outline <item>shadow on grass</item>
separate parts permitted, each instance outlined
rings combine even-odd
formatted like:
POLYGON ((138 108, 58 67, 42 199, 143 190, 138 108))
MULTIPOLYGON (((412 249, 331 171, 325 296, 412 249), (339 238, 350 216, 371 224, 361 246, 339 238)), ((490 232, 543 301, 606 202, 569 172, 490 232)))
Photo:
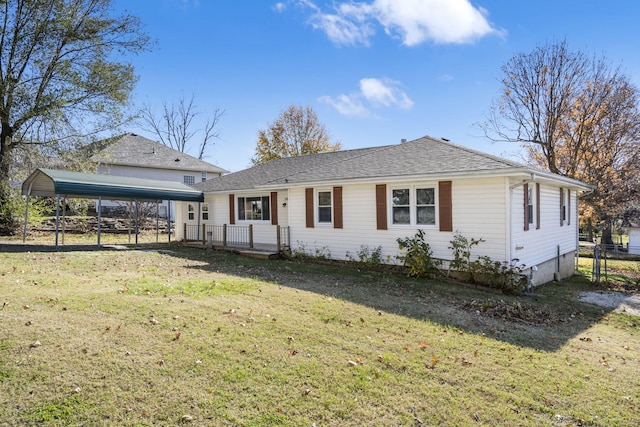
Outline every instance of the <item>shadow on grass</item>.
POLYGON ((257 260, 226 252, 187 248, 177 248, 171 255, 187 259, 202 261, 203 265, 191 267, 237 276, 257 279, 278 285, 330 296, 385 312, 431 322, 473 334, 482 334, 506 342, 543 351, 555 351, 599 322, 613 310, 582 302, 577 298, 580 292, 593 290, 593 285, 581 275, 556 283, 552 283, 536 288, 534 294, 513 296, 492 294, 458 284, 437 280, 415 279, 393 272, 378 272, 358 267, 286 260, 257 260))
MULTIPOLYGON (((536 288, 534 294, 514 296, 493 294, 444 281, 409 278, 398 273, 373 271, 358 267, 286 260, 261 260, 244 257, 228 252, 188 248, 176 243, 170 245, 153 243, 134 245, 105 245, 99 248, 95 245, 76 244, 58 246, 57 252, 125 250, 157 250, 185 260, 203 262, 198 266, 191 265, 186 267, 260 280, 277 285, 330 296, 385 312, 431 322, 473 334, 480 334, 516 345, 550 352, 556 350, 600 321, 613 310, 582 302, 577 298, 580 292, 595 289, 588 280, 580 276, 536 288)), ((0 252, 55 252, 56 248, 51 245, 0 243, 0 252)))

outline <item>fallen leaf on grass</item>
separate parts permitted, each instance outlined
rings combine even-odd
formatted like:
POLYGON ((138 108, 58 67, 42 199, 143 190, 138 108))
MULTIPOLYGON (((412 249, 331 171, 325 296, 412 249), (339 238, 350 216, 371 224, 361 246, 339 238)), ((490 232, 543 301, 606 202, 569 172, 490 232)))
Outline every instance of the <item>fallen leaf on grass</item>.
POLYGON ((431 364, 427 364, 425 365, 427 369, 435 369, 436 364, 439 362, 439 358, 435 355, 432 357, 431 364))
POLYGON ((35 341, 34 343, 30 344, 29 348, 34 348, 38 347, 42 345, 39 341, 35 341))
POLYGON ((181 333, 180 332, 176 332, 174 337, 173 340, 175 341, 179 339, 181 335, 181 333))
POLYGON ((424 349, 425 348, 429 346, 427 345, 429 345, 427 341, 423 341, 423 342, 419 344, 419 347, 424 349))
POLYGON ((581 336, 580 341, 587 342, 592 342, 592 339, 588 337, 582 337, 581 336))

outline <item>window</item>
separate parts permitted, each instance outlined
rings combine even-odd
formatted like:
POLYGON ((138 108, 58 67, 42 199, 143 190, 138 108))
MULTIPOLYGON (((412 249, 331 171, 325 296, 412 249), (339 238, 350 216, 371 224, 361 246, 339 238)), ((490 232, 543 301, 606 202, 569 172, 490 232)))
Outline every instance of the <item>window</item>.
POLYGON ((264 196, 260 197, 238 197, 238 220, 270 220, 270 201, 268 196, 264 196))
POLYGON ((435 213, 435 193, 434 188, 423 188, 416 190, 416 212, 417 224, 430 225, 434 225, 436 216, 435 213))
POLYGON ((207 180, 207 174, 206 172, 202 172, 201 175, 201 181, 203 182, 207 180))
POLYGON ((392 198, 392 223, 398 225, 409 225, 413 224, 420 225, 435 225, 436 221, 435 187, 425 187, 423 188, 414 188, 392 189, 391 200, 392 198))
POLYGON ((318 191, 318 223, 332 223, 332 195, 331 191, 318 191))
POLYGON ((203 221, 205 221, 209 219, 209 207, 206 203, 202 205, 201 210, 201 216, 203 221))
POLYGON ((183 176, 183 183, 187 185, 194 185, 195 183, 195 176, 185 176, 187 175, 183 176))
POLYGON ((410 224, 410 189, 393 189, 392 192, 392 218, 393 224, 410 224))
POLYGON ((195 218, 195 208, 193 204, 188 204, 188 220, 194 220, 195 218))

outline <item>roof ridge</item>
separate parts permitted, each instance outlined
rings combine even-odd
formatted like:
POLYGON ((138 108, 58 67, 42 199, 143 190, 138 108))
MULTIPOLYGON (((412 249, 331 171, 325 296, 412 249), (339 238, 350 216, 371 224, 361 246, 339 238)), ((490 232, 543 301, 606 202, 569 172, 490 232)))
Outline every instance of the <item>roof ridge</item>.
POLYGON ((320 167, 325 168, 339 162, 350 160, 363 157, 379 151, 394 146, 392 145, 384 145, 386 146, 366 147, 347 150, 341 150, 330 152, 325 152, 309 154, 304 156, 294 156, 289 158, 299 157, 299 158, 312 156, 325 155, 330 155, 340 153, 342 154, 352 152, 354 153, 360 151, 359 155, 352 156, 347 159, 336 159, 328 163, 324 163, 304 171, 296 171, 290 174, 275 178, 266 182, 265 184, 271 184, 280 179, 286 179, 305 173, 307 173, 320 167))
POLYGON ((417 141, 421 139, 427 139, 462 150, 472 154, 479 155, 485 158, 500 162, 507 165, 517 167, 527 167, 527 166, 514 161, 509 160, 499 156, 494 155, 481 151, 477 150, 455 143, 443 138, 437 138, 429 135, 425 135, 425 136, 409 142, 413 142, 417 141))

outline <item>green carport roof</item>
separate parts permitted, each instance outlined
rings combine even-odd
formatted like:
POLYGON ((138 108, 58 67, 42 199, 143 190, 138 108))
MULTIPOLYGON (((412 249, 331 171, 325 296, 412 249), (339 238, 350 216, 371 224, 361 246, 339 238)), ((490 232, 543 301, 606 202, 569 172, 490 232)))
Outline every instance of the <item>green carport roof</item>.
POLYGON ((82 173, 39 168, 35 171, 23 182, 22 189, 22 195, 53 196, 59 195, 74 198, 96 198, 101 197, 105 199, 120 200, 167 200, 204 202, 203 193, 179 182, 163 181, 118 176, 82 173))

